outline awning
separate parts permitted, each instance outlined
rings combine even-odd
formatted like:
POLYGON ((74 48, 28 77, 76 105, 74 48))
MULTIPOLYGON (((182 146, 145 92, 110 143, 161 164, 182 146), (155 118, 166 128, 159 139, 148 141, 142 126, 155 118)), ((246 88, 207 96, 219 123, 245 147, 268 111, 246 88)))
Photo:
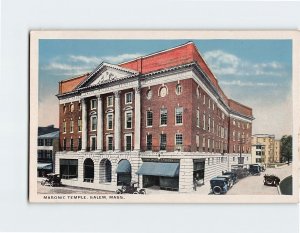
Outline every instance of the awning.
POLYGON ((131 173, 131 165, 129 161, 127 160, 121 160, 118 165, 116 171, 116 173, 131 173))
POLYGON ((170 177, 180 176, 179 175, 179 163, 168 163, 150 162, 144 162, 140 168, 137 172, 137 174, 142 175, 163 176, 170 177))
POLYGON ((37 165, 37 169, 52 170, 52 164, 50 163, 38 163, 37 165))

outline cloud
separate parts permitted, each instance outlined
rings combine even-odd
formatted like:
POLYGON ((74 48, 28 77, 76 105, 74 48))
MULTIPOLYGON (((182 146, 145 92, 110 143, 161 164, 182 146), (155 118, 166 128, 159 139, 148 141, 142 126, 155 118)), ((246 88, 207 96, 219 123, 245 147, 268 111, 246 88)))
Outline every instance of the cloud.
POLYGON ((142 56, 143 55, 139 53, 135 53, 131 54, 125 53, 127 54, 122 54, 115 56, 102 56, 98 57, 94 56, 72 55, 68 55, 66 59, 60 58, 62 57, 57 57, 49 62, 49 63, 41 67, 41 69, 47 71, 52 72, 53 75, 78 75, 83 73, 90 72, 98 65, 103 61, 108 63, 117 64, 129 60, 142 56))
POLYGON ((231 81, 220 81, 219 83, 222 85, 234 86, 245 87, 275 87, 279 85, 275 83, 271 83, 255 82, 246 82, 239 80, 235 80, 231 81))
POLYGON ((54 95, 49 95, 45 97, 44 97, 41 99, 39 99, 38 110, 38 125, 41 126, 45 126, 53 124, 57 127, 58 127, 59 123, 59 118, 58 120, 59 114, 59 103, 57 97, 54 95))
POLYGON ((204 53, 204 57, 207 62, 213 71, 217 75, 221 75, 244 76, 284 76, 286 73, 284 65, 276 61, 272 61, 265 63, 255 63, 242 59, 235 55, 221 50, 212 50, 204 53))

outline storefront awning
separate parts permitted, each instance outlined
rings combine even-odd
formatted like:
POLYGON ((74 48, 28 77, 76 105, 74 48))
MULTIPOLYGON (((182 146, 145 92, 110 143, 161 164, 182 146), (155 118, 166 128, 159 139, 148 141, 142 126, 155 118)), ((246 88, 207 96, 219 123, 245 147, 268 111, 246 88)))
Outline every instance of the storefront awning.
POLYGON ((38 163, 37 165, 37 169, 52 170, 52 164, 50 163, 38 163))
POLYGON ((129 161, 127 160, 121 160, 118 165, 116 171, 116 173, 131 173, 131 165, 129 161))
POLYGON ((140 168, 137 172, 137 174, 142 175, 161 176, 172 177, 179 176, 179 163, 168 163, 150 162, 144 162, 140 168))

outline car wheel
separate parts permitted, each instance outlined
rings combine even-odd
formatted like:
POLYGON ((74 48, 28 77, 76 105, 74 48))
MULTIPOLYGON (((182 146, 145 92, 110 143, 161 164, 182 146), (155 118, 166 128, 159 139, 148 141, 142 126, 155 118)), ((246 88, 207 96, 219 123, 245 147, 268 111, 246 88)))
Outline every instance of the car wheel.
POLYGON ((116 194, 122 194, 122 192, 119 188, 117 191, 116 189, 116 194))
POLYGON ((53 180, 50 184, 51 187, 54 187, 54 183, 53 180))
POLYGON ((213 189, 213 193, 216 195, 220 195, 222 190, 220 186, 215 186, 213 189))
POLYGON ((134 194, 138 194, 138 192, 136 191, 134 192, 132 193, 134 194))
POLYGON ((145 195, 146 193, 147 192, 143 189, 142 189, 138 192, 141 194, 145 195))
POLYGON ((266 179, 265 184, 269 185, 273 185, 273 181, 270 179, 266 179))
POLYGON ((45 181, 42 181, 41 184, 43 187, 45 185, 45 181))

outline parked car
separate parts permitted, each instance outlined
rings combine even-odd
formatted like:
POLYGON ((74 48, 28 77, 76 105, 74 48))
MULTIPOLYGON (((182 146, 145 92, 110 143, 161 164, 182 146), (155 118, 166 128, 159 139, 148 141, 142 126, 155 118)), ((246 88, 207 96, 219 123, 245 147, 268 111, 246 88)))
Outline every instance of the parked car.
POLYGON ((249 167, 249 171, 251 175, 261 175, 261 166, 257 164, 250 164, 249 167))
POLYGON ((230 175, 231 179, 233 180, 233 184, 237 183, 238 179, 237 174, 235 172, 229 171, 222 171, 222 175, 230 175))
POLYGON ((231 188, 232 187, 234 183, 232 177, 229 175, 224 175, 220 176, 217 176, 217 178, 225 178, 227 180, 228 184, 228 188, 231 188))
POLYGON ((211 188, 211 192, 216 195, 225 194, 227 193, 228 189, 228 180, 226 178, 216 177, 214 179, 213 177, 210 181, 211 188))
POLYGON ((231 168, 231 172, 233 172, 237 174, 237 178, 240 179, 244 178, 248 176, 249 176, 250 172, 249 174, 249 166, 245 164, 240 164, 238 165, 232 165, 231 168))
POLYGON ((264 185, 269 186, 278 186, 280 182, 280 178, 274 175, 269 175, 265 174, 264 177, 264 185))
POLYGON ((116 193, 119 194, 127 193, 132 194, 146 194, 146 190, 144 189, 139 189, 138 191, 138 182, 131 182, 131 183, 127 185, 123 185, 122 188, 116 190, 116 193))
POLYGON ((61 186, 61 178, 59 174, 49 173, 48 175, 47 173, 47 178, 41 181, 41 185, 50 185, 52 187, 57 186, 61 186))

